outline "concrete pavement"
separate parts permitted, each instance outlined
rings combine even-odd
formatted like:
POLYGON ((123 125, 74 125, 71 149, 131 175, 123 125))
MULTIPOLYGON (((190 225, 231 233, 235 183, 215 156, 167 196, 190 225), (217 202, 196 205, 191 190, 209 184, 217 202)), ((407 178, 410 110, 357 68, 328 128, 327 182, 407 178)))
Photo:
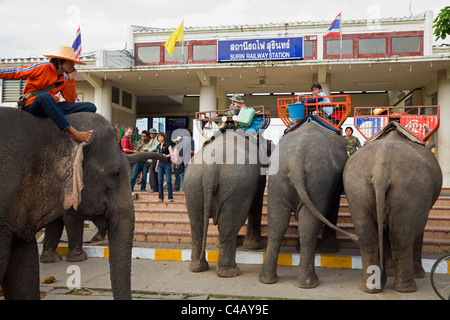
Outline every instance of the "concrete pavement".
MULTIPOLYGON (((320 281, 320 285, 313 289, 302 289, 297 286, 296 280, 298 267, 291 265, 278 265, 278 282, 270 285, 259 282, 258 277, 262 264, 238 263, 243 274, 232 278, 218 278, 215 271, 216 263, 211 261, 209 271, 201 273, 193 273, 188 270, 189 261, 172 258, 168 255, 166 260, 153 258, 134 258, 132 264, 132 287, 134 299, 159 300, 262 299, 338 300, 439 300, 430 285, 429 272, 424 279, 416 279, 418 290, 413 293, 399 293, 393 289, 393 277, 389 278, 383 292, 378 294, 369 294, 362 292, 359 288, 362 277, 362 270, 355 268, 342 268, 316 267, 316 272, 320 281)), ((103 257, 95 258, 87 245, 89 259, 83 262, 71 263, 64 261, 56 263, 40 265, 40 271, 41 281, 50 276, 54 277, 56 281, 52 283, 42 285, 45 300, 112 300, 109 272, 108 259, 103 257), (72 292, 66 287, 76 285, 76 276, 80 281, 79 286, 88 289, 72 292)), ((178 249, 165 249, 164 252, 176 251, 178 249)), ((100 246, 96 252, 106 250, 100 246)), ((141 248, 137 252, 144 252, 147 248, 141 248)), ((344 249, 343 256, 348 256, 344 249)), ((134 250, 135 257, 138 253, 134 250)))

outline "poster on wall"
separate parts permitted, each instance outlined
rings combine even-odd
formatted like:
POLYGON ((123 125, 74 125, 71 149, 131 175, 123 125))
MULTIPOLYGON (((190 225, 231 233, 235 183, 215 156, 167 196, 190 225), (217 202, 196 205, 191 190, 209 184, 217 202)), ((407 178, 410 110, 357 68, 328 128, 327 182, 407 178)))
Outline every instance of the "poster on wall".
POLYGON ((254 39, 240 40, 219 40, 217 44, 217 56, 219 62, 232 62, 247 61, 270 60, 278 60, 301 59, 303 58, 303 37, 293 37, 289 38, 254 39))

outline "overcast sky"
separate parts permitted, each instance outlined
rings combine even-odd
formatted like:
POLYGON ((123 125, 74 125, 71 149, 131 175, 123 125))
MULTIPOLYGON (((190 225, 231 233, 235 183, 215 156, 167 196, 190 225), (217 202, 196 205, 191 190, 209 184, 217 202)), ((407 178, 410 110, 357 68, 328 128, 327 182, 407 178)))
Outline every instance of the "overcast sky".
POLYGON ((161 28, 175 28, 184 20, 185 27, 267 23, 275 22, 318 21, 332 21, 338 13, 342 11, 345 29, 345 19, 370 19, 416 15, 431 9, 435 16, 444 7, 449 4, 448 0, 327 0, 314 1, 292 0, 144 0, 137 1, 133 0, 81 0, 75 1, 53 0, 0 0, 0 58, 23 57, 40 57, 44 54, 53 53, 59 45, 71 46, 77 27, 81 25, 83 53, 95 51, 99 49, 124 49, 127 41, 127 26, 134 25, 161 28))

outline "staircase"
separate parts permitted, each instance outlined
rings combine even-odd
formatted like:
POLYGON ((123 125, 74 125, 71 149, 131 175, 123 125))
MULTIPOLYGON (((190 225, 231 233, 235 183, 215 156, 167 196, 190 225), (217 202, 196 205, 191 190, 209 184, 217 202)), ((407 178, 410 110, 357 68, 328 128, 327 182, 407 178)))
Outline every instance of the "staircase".
MULTIPOLYGON (((184 193, 174 192, 174 202, 158 202, 158 193, 136 192, 136 198, 134 202, 136 219, 135 224, 135 235, 134 240, 138 242, 152 242, 190 244, 190 227, 184 193)), ((430 213, 424 236, 423 252, 440 253, 450 249, 450 196, 443 194, 437 201, 430 213)), ((339 227, 353 233, 355 232, 346 198, 342 195, 338 220, 339 227)), ((287 247, 295 247, 298 239, 297 222, 293 214, 282 246, 287 247)), ((267 243, 267 194, 264 198, 261 230, 262 229, 263 242, 267 243)), ((215 244, 218 237, 218 228, 212 224, 212 219, 209 221, 207 244, 215 244)), ((349 239, 338 232, 338 237, 342 248, 359 248, 349 239)), ((246 224, 239 231, 238 244, 242 244, 245 238, 246 224)))

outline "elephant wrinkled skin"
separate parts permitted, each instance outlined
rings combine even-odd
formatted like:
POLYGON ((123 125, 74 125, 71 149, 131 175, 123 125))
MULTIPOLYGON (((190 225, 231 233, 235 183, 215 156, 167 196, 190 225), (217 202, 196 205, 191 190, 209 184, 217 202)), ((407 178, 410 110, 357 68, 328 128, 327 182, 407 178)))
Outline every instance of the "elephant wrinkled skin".
MULTIPOLYGON (((263 247, 261 240, 261 215, 266 178, 262 171, 258 150, 258 146, 231 130, 227 131, 205 146, 195 154, 187 168, 185 179, 185 185, 186 203, 191 227, 192 249, 192 261, 189 268, 193 272, 199 272, 207 270, 209 266, 205 256, 205 248, 209 218, 213 218, 213 223, 218 226, 220 247, 216 273, 221 277, 230 277, 239 275, 240 271, 235 261, 237 235, 248 216, 247 232, 244 247, 251 249, 258 249, 263 247), (210 156, 217 157, 213 163, 208 163, 210 156), (231 152, 235 157, 230 160, 231 152), (245 160, 241 164, 238 159, 245 160), (254 147, 253 152, 248 148, 254 147)), ((258 145, 261 149, 266 142, 270 145, 269 141, 265 140, 258 145)), ((263 153, 268 151, 263 149, 263 153)))
POLYGON ((353 222, 357 235, 363 235, 368 244, 360 245, 363 267, 364 278, 361 284, 363 290, 370 293, 380 292, 386 279, 383 272, 379 287, 371 283, 367 287, 367 282, 371 273, 366 272, 370 266, 378 266, 383 271, 387 267, 392 267, 391 251, 395 260, 394 277, 394 289, 401 292, 411 292, 416 291, 416 285, 413 277, 425 277, 421 259, 423 235, 429 212, 439 195, 442 185, 442 173, 439 165, 434 155, 424 146, 403 137, 395 130, 391 130, 382 138, 366 143, 364 147, 351 156, 344 170, 344 186, 353 222))
MULTIPOLYGON (((348 157, 343 141, 339 135, 324 128, 313 122, 308 122, 294 131, 283 136, 273 153, 279 155, 279 159, 271 158, 269 166, 273 165, 275 161, 279 161, 279 169, 277 173, 269 176, 268 193, 268 240, 266 258, 259 278, 261 282, 269 284, 277 282, 277 258, 288 226, 293 211, 298 221, 298 228, 300 240, 300 261, 298 279, 298 286, 302 288, 312 288, 318 285, 319 281, 314 269, 314 260, 318 235, 324 223, 328 227, 324 229, 322 239, 336 246, 337 242, 334 223, 336 224, 342 190, 342 173, 348 157), (333 222, 332 225, 326 218, 333 222)), ((343 232, 355 240, 354 235, 343 232)))
MULTIPOLYGON (((145 160, 140 158, 149 155, 127 158, 120 152, 115 131, 107 121, 99 115, 91 113, 80 113, 68 115, 68 120, 79 130, 94 130, 90 141, 79 144, 70 139, 69 135, 60 131, 50 119, 36 117, 31 114, 14 108, 0 107, 0 133, 2 137, 0 159, 0 182, 3 186, 0 196, 0 282, 6 299, 39 299, 39 262, 37 245, 35 236, 37 232, 51 222, 65 215, 76 215, 82 219, 91 220, 108 230, 110 254, 110 274, 114 299, 131 299, 131 252, 134 233, 134 209, 130 187, 130 163, 145 160)), ((161 157, 157 154, 150 157, 161 157)))

